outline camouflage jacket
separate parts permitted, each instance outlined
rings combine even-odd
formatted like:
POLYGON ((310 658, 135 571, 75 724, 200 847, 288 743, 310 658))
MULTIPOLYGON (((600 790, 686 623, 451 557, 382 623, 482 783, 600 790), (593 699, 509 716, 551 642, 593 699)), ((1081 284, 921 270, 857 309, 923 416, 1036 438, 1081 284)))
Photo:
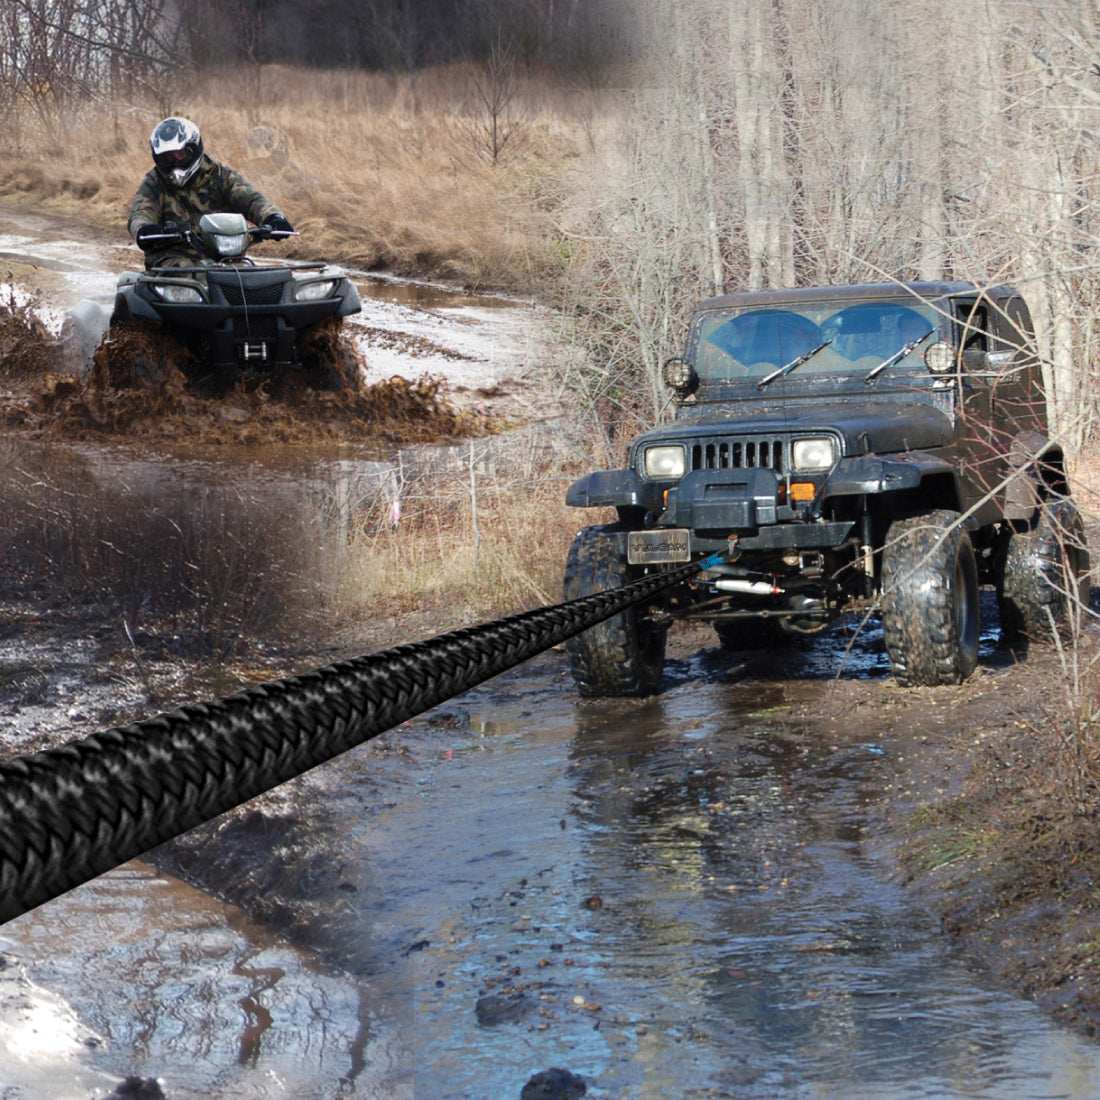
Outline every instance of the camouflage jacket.
MULTIPOLYGON (((134 197, 128 221, 128 230, 133 238, 142 226, 149 224, 164 226, 170 223, 196 227, 201 216, 206 213, 229 212, 242 214, 258 225, 273 214, 281 214, 280 209, 233 169, 219 163, 204 155, 199 169, 183 188, 169 186, 153 168, 143 178, 134 197)), ((194 252, 181 245, 147 251, 145 258, 146 268, 175 264, 193 264, 198 258, 194 252)))

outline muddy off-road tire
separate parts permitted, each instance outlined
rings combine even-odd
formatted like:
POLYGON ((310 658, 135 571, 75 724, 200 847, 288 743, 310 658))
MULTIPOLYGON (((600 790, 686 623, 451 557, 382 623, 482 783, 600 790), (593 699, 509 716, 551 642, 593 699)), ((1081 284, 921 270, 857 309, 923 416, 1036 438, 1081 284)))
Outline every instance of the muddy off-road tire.
MULTIPOLYGON (((615 696, 642 696, 652 694, 659 684, 664 667, 667 627, 645 620, 645 605, 632 607, 568 640, 566 644, 573 676, 580 694, 592 697, 615 696)), ((643 570, 628 565, 620 540, 607 536, 626 529, 616 525, 583 528, 574 539, 567 558, 563 589, 566 600, 621 587, 639 578, 643 570)))
POLYGON ((1045 505, 1036 526, 1030 531, 1012 533, 1009 539, 998 587, 998 599, 1002 636, 1010 641, 1023 636, 1037 643, 1054 641, 1055 633, 1064 638, 1072 637, 1079 625, 1082 612, 1088 606, 1090 561, 1082 520, 1075 506, 1064 500, 1045 505))
POLYGON ((105 391, 124 389, 140 389, 155 393, 163 392, 177 370, 185 373, 192 360, 190 353, 171 333, 157 326, 136 321, 125 320, 112 322, 105 338, 94 354, 90 380, 95 387, 105 391))
POLYGON ((902 686, 932 686, 961 683, 970 677, 977 664, 980 622, 977 564, 971 540, 956 511, 942 510, 895 521, 889 528, 882 558, 882 617, 887 651, 895 678, 902 686))

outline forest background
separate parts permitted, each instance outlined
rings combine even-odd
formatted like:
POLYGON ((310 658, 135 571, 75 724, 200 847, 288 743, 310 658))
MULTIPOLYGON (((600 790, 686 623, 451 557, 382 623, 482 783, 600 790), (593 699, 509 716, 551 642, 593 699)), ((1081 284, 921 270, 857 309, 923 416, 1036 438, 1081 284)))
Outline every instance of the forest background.
POLYGON ((563 330, 585 354, 564 380, 593 415, 597 448, 617 457, 623 437, 660 418, 669 406, 659 364, 680 350, 692 303, 713 293, 763 287, 918 278, 1013 282, 1032 305, 1056 430, 1070 446, 1094 442, 1100 401, 1097 249, 1100 238, 1100 11, 1092 0, 981 0, 964 6, 936 0, 771 0, 273 0, 0 0, 0 197, 67 211, 119 233, 135 184, 148 165, 147 135, 160 116, 181 112, 201 123, 210 153, 242 169, 292 215, 303 254, 532 295, 559 308, 563 330))

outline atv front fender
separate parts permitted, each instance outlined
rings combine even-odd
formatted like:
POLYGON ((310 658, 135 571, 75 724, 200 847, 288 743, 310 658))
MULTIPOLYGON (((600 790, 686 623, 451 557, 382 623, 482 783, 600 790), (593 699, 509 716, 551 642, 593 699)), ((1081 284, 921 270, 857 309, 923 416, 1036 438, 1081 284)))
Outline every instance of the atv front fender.
POLYGON ((159 325, 162 320, 150 304, 134 292, 139 278, 138 273, 124 272, 118 281, 111 321, 115 322, 135 319, 147 321, 159 325))

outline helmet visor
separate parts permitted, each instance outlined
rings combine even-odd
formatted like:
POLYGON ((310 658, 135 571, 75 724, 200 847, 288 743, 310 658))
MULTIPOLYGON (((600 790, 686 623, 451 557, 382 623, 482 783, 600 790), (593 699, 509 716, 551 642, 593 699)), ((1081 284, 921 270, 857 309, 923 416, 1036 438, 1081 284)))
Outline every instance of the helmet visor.
POLYGON ((161 175, 178 185, 185 183, 194 173, 198 166, 201 153, 193 144, 189 143, 182 148, 167 150, 154 154, 154 162, 161 175))

